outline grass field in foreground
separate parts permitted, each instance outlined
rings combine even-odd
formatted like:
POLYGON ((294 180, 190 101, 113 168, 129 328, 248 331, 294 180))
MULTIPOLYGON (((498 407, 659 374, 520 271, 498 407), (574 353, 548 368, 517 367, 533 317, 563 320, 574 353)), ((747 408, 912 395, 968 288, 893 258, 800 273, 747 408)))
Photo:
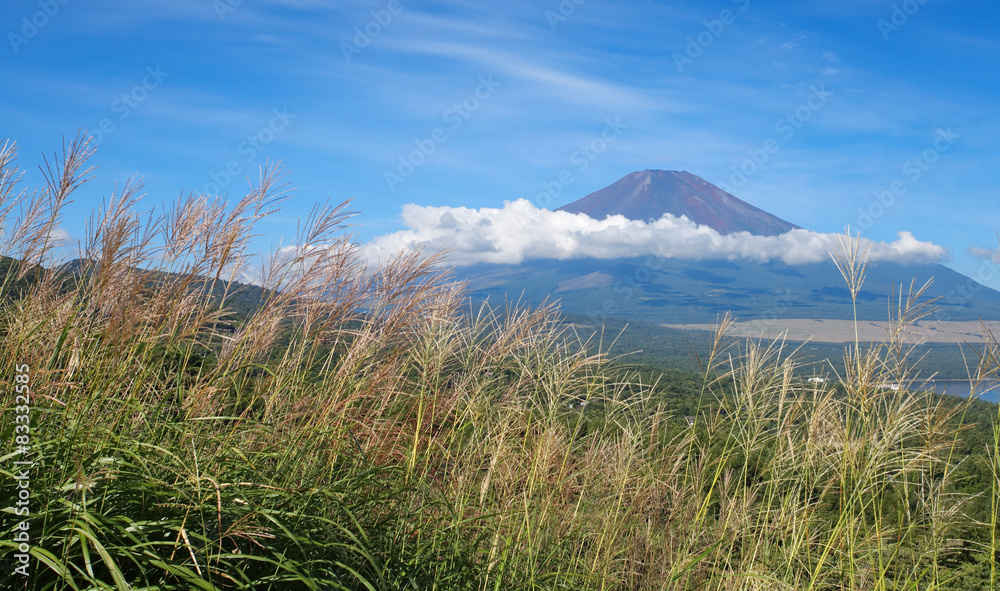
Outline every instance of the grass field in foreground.
MULTIPOLYGON (((182 198, 156 218, 139 215, 138 184, 126 183, 95 216, 83 248, 90 265, 70 281, 51 270, 47 247, 61 207, 85 177, 89 146, 79 140, 48 168, 49 187, 38 193, 20 193, 12 144, 0 150, 0 250, 22 263, 7 268, 0 320, 0 370, 8 387, 0 405, 1 585, 11 589, 700 589, 970 589, 997 588, 997 436, 976 456, 963 446, 970 403, 878 388, 885 381, 905 382, 917 361, 899 336, 929 312, 916 297, 896 312, 889 343, 845 348, 842 387, 795 380, 796 360, 770 343, 724 344, 730 321, 722 319, 695 389, 691 427, 654 393, 657 387, 569 338, 553 309, 502 309, 463 314, 463 296, 436 271, 435 260, 413 252, 371 268, 342 234, 343 209, 318 208, 294 244, 266 261, 266 300, 249 317, 235 324, 214 285, 252 262, 246 246, 254 224, 281 204, 280 175, 269 167, 249 196, 230 204, 203 197, 182 198), (16 461, 32 461, 25 479, 16 461)), ((840 261, 852 295, 860 289, 866 264, 861 241, 846 237, 840 261)), ((996 343, 989 342, 981 375, 997 369, 996 343)))

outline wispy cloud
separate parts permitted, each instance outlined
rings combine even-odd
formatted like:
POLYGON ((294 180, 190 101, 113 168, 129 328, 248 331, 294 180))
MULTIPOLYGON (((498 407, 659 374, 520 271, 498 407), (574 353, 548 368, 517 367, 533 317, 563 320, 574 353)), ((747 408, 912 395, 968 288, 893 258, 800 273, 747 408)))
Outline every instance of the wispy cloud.
POLYGON ((595 76, 587 76, 573 72, 568 69, 534 62, 523 53, 517 54, 469 43, 426 40, 410 40, 397 42, 386 42, 385 46, 410 54, 420 54, 462 61, 473 62, 485 71, 505 74, 510 77, 539 85, 549 93, 568 101, 618 108, 651 108, 655 104, 635 88, 613 83, 595 76))
POLYGON ((968 247, 968 252, 971 256, 989 261, 995 263, 1000 263, 1000 249, 991 249, 979 247, 968 247))

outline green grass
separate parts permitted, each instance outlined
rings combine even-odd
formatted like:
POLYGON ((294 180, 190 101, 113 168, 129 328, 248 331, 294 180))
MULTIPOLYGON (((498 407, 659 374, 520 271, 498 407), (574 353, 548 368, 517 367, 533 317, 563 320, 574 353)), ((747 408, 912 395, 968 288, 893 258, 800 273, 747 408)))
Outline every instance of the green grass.
MULTIPOLYGON (((20 193, 11 144, 0 152, 0 250, 22 264, 7 265, 3 286, 18 286, 0 307, 0 369, 10 394, 0 399, 0 508, 6 508, 0 530, 0 587, 15 589, 616 589, 970 589, 995 587, 998 440, 966 426, 985 411, 975 403, 878 387, 903 378, 920 365, 905 342, 846 351, 842 386, 802 382, 796 357, 777 343, 729 342, 724 317, 696 376, 667 374, 675 388, 602 353, 608 343, 579 342, 551 307, 466 310, 462 293, 435 269, 436 257, 410 253, 371 268, 343 233, 344 207, 318 208, 291 248, 267 259, 260 305, 232 312, 228 301, 247 301, 227 278, 254 263, 246 248, 255 223, 285 199, 276 169, 264 169, 257 189, 235 203, 187 197, 153 218, 138 217, 137 184, 128 184, 95 215, 83 254, 87 267, 68 284, 46 247, 62 205, 86 176, 87 144, 77 141, 50 164, 49 186, 38 193, 20 193), (15 516, 18 408, 13 392, 21 364, 30 367, 30 517, 15 516), (24 520, 31 538, 30 577, 14 574, 15 532, 24 520)), ((914 298, 892 319, 901 327, 918 320, 927 310, 914 298)), ((982 358, 984 375, 998 367, 994 342, 982 358)))

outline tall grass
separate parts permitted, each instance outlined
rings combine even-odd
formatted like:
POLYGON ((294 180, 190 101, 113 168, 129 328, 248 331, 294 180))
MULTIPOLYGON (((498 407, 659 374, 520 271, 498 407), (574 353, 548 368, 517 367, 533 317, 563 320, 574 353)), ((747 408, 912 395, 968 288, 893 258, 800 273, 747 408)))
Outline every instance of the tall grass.
MULTIPOLYGON (((0 313, 0 367, 9 384, 19 364, 29 364, 32 390, 31 577, 0 573, 7 589, 944 589, 959 584, 949 561, 960 555, 994 556, 997 548, 968 547, 957 534, 971 525, 953 483, 962 408, 926 394, 880 388, 912 374, 907 331, 926 314, 916 288, 895 312, 891 343, 848 348, 843 386, 802 383, 783 343, 733 342, 725 337, 725 321, 705 366, 702 406, 694 428, 656 402, 655 389, 565 329, 551 305, 533 309, 515 305, 466 311, 461 290, 437 270, 440 256, 409 253, 371 268, 345 231, 345 206, 317 208, 292 245, 267 256, 260 308, 243 320, 229 310, 243 288, 229 281, 255 266, 249 248, 255 225, 287 199, 278 167, 266 167, 249 195, 233 203, 194 195, 140 218, 138 182, 128 181, 95 213, 82 246, 86 261, 73 276, 52 271, 51 236, 63 206, 88 175, 89 144, 77 139, 48 164, 47 186, 36 192, 19 191, 14 146, 0 149, 0 250, 19 260, 4 277, 5 288, 36 272, 22 297, 9 297, 0 313)), ((15 504, 14 398, 2 398, 1 507, 15 504)), ((0 555, 11 565, 18 518, 7 508, 0 538, 0 555)), ((864 254, 849 239, 840 268, 863 282, 864 254)))

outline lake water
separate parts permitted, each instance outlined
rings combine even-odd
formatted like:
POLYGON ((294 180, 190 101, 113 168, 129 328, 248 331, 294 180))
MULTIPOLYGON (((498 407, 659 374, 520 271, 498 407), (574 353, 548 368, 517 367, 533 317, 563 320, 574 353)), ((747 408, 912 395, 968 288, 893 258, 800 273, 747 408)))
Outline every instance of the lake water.
MULTIPOLYGON (((930 380, 925 382, 914 384, 914 387, 930 388, 939 393, 962 397, 969 396, 973 386, 969 380, 930 380)), ((980 382, 977 394, 981 399, 996 403, 1000 403, 1000 381, 992 380, 980 382)))

